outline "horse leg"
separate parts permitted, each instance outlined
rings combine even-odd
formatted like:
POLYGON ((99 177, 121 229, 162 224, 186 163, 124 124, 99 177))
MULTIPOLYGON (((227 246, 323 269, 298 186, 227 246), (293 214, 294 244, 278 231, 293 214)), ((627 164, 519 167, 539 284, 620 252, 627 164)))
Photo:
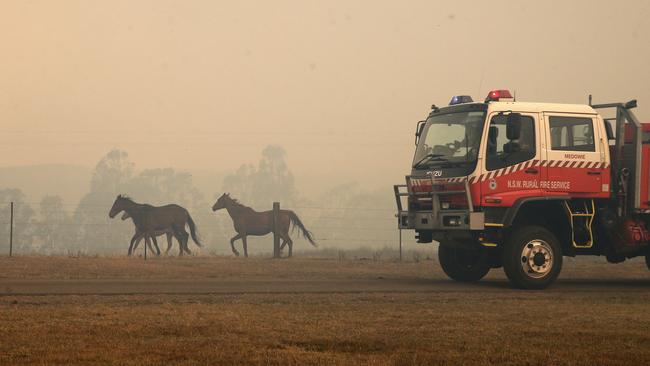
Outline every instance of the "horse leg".
POLYGON ((239 234, 238 234, 232 238, 231 239, 230 241, 231 245, 232 252, 237 256, 239 256, 239 252, 235 249, 234 244, 235 241, 242 238, 243 237, 239 234))
POLYGON ((243 245, 244 255, 247 259, 248 258, 247 245, 247 238, 246 236, 242 236, 243 245))
POLYGON ((289 237, 288 243, 289 247, 289 251, 288 256, 291 257, 292 257, 293 242, 289 237))
POLYGON ((292 257, 292 254, 293 242, 288 233, 289 232, 284 232, 286 233, 281 233, 281 237, 283 241, 283 244, 281 248, 285 246, 286 245, 288 245, 289 249, 288 250, 288 257, 292 257))
POLYGON ((156 250, 156 256, 160 256, 161 252, 157 243, 157 240, 155 235, 152 235, 151 238, 153 242, 154 246, 156 250))
POLYGON ((189 248, 188 244, 190 235, 187 232, 183 227, 181 230, 181 233, 183 237, 183 244, 182 246, 184 251, 189 255, 193 254, 192 253, 189 248))
POLYGON ((189 238, 189 234, 186 232, 184 228, 179 228, 178 226, 174 226, 175 235, 176 237, 179 242, 179 256, 182 256, 184 253, 191 254, 191 251, 187 247, 187 243, 189 238))
POLYGON ((152 254, 153 253, 153 249, 151 245, 150 237, 147 233, 144 237, 145 239, 145 245, 149 250, 152 254))
POLYGON ((183 242, 182 235, 178 229, 174 227, 173 229, 174 233, 174 236, 179 243, 179 257, 184 255, 183 246, 183 242))
POLYGON ((150 253, 155 253, 151 244, 151 240, 149 235, 146 235, 145 238, 145 244, 147 247, 150 253))
POLYGON ((132 252, 135 252, 144 238, 144 236, 142 235, 140 235, 135 242, 134 246, 133 244, 132 252))
POLYGON ((141 239, 141 236, 136 232, 133 236, 130 242, 130 245, 128 249, 128 256, 131 256, 134 250, 135 250, 134 245, 135 242, 135 246, 136 248, 141 239), (137 243, 136 241, 137 239, 137 243))
POLYGON ((289 257, 293 257, 292 256, 293 243, 291 239, 289 242, 289 257))
POLYGON ((171 232, 167 232, 166 234, 167 240, 168 245, 166 251, 165 250, 165 255, 168 255, 168 252, 171 250, 172 246, 172 234, 171 232))

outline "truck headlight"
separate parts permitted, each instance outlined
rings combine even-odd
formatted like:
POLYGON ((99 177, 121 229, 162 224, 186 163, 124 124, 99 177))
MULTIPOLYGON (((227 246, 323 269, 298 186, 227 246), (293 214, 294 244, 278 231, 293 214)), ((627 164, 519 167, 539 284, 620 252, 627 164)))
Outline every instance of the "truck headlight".
POLYGON ((460 226, 461 224, 461 218, 458 216, 448 216, 443 218, 443 224, 446 226, 460 226))

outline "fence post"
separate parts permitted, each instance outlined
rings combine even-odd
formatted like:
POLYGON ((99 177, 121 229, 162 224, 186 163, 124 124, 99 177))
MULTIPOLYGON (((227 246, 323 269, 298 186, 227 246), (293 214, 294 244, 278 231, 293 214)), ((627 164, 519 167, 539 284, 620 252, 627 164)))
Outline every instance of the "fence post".
POLYGON ((397 219, 398 228, 399 236, 399 260, 401 263, 402 259, 402 231, 399 214, 399 210, 398 213, 394 215, 397 219))
POLYGON ((273 247, 273 258, 280 258, 280 237, 278 232, 279 230, 280 206, 280 202, 273 202, 273 218, 272 222, 273 226, 273 240, 274 238, 273 247))
POLYGON ((399 232, 399 257, 400 263, 402 260, 402 230, 400 227, 399 232))
POLYGON ((14 206, 14 202, 11 202, 10 205, 10 242, 9 254, 10 258, 12 256, 13 248, 13 226, 14 206))

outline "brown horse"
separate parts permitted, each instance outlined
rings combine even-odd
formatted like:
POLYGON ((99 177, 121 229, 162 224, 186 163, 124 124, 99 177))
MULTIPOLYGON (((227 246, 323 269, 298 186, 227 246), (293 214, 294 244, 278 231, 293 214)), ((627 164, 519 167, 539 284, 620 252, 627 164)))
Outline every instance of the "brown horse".
MULTIPOLYGON (((172 247, 172 243, 173 231, 157 231, 152 234, 154 235, 148 236, 152 239, 157 255, 160 255, 161 252, 158 246, 156 237, 166 234, 167 241, 168 245, 165 251, 165 255, 169 255, 168 254, 172 247)), ((140 243, 144 239, 146 242, 147 235, 143 233, 138 233, 136 230, 136 239, 133 247, 133 251, 136 251, 140 243)), ((149 244, 149 250, 153 252, 152 248, 149 244)), ((172 229, 167 229, 170 230, 172 229)))
MULTIPOLYGON (((239 257, 239 252, 234 248, 234 243, 237 239, 241 239, 243 243, 244 256, 248 258, 247 245, 247 235, 262 236, 273 232, 273 211, 258 212, 249 207, 245 206, 229 196, 230 195, 225 193, 218 198, 212 208, 213 212, 225 208, 233 221, 235 230, 238 234, 230 240, 232 250, 235 255, 239 257)), ((289 229, 292 224, 300 229, 304 238, 306 238, 313 246, 317 246, 313 238, 312 233, 308 231, 295 213, 289 210, 280 210, 279 227, 280 230, 279 235, 282 240, 281 251, 287 244, 289 247, 289 257, 292 257, 292 250, 293 242, 289 234, 289 229)))
MULTIPOLYGON (((168 254, 172 247, 172 242, 173 230, 170 228, 163 230, 154 232, 151 238, 153 241, 157 252, 159 255, 160 250, 157 244, 156 237, 166 234, 167 242, 168 245, 164 255, 168 254)), ((133 249, 134 252, 144 238, 146 241, 146 235, 140 232, 136 229, 134 236, 137 236, 133 249)), ((123 220, 127 220, 131 216, 126 212, 124 212, 121 218, 123 220)), ((153 252, 153 248, 148 244, 149 249, 153 252)))
POLYGON ((179 255, 183 255, 184 252, 191 254, 188 245, 189 235, 185 229, 186 224, 189 226, 192 238, 199 248, 201 245, 197 237, 195 224, 187 210, 179 205, 171 204, 158 207, 146 204, 138 204, 128 197, 122 195, 118 195, 109 213, 109 217, 113 218, 119 213, 123 211, 127 213, 132 219, 136 228, 136 232, 131 240, 129 248, 128 255, 131 255, 135 241, 143 234, 147 244, 151 238, 157 246, 155 237, 162 232, 172 231, 173 234, 179 242, 180 246, 179 255))

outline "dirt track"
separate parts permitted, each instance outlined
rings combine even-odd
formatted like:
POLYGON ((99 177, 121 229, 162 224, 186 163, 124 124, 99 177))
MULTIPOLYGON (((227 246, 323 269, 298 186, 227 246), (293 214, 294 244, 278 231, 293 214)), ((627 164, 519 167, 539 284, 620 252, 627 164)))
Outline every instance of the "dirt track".
MULTIPOLYGON (((259 258, 245 260, 217 257, 177 258, 162 258, 146 262, 130 258, 94 258, 32 257, 0 258, 0 296, 17 295, 108 295, 163 294, 177 295, 188 294, 297 294, 340 293, 411 293, 496 292, 517 293, 510 286, 501 270, 494 270, 481 282, 473 284, 457 283, 448 279, 435 261, 411 262, 340 261, 328 259, 301 258, 277 261, 259 258)), ((650 274, 643 261, 638 260, 616 266, 588 261, 567 262, 558 282, 544 292, 555 293, 589 292, 604 293, 647 292, 650 288, 650 274)))
MULTIPOLYGON (((152 294, 272 294, 293 293, 297 294, 324 293, 425 293, 448 292, 499 292, 510 290, 507 282, 503 280, 487 280, 474 284, 457 283, 449 280, 397 279, 379 279, 298 280, 141 280, 112 280, 106 279, 84 280, 42 280, 38 279, 20 280, 0 280, 0 295, 119 295, 152 294)), ((632 291, 650 291, 650 279, 633 280, 629 279, 591 280, 566 279, 559 281, 546 291, 559 293, 568 292, 572 293, 580 292, 616 293, 632 291)))
POLYGON ((512 290, 501 269, 490 272, 485 280, 471 285, 448 280, 434 259, 407 262, 305 258, 286 260, 224 258, 220 257, 158 258, 145 262, 136 258, 0 257, 0 365, 143 365, 147 364, 192 365, 214 364, 279 365, 332 365, 363 364, 381 365, 484 364, 531 365, 609 365, 650 364, 650 313, 650 272, 643 261, 632 261, 616 266, 592 260, 568 260, 558 282, 543 292, 512 290))

